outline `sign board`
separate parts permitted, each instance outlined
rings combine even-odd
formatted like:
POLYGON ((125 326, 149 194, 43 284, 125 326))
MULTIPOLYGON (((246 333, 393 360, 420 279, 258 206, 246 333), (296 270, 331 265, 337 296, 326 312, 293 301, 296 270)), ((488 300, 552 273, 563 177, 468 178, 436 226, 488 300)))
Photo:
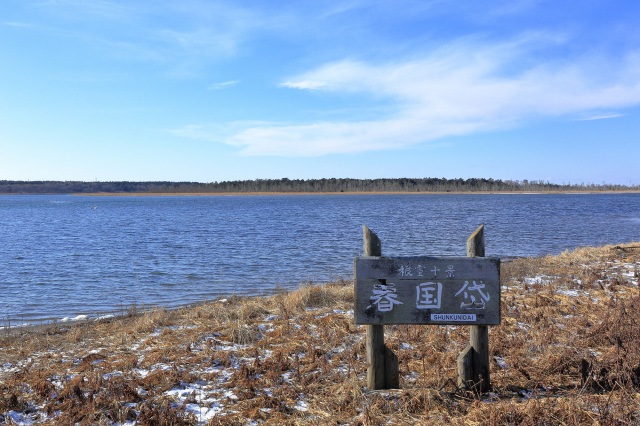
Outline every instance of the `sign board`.
POLYGON ((499 258, 482 257, 356 257, 354 261, 355 285, 355 324, 366 324, 496 325, 500 323, 500 285, 499 278, 500 262, 499 258))

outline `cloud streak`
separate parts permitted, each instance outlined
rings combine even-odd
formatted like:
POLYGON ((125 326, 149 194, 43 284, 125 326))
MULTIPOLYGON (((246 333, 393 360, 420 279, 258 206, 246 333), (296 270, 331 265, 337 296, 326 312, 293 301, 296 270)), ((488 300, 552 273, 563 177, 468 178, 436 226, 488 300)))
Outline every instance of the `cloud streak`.
POLYGON ((605 112, 597 113, 599 112, 594 112, 594 113, 587 115, 581 117, 576 120, 581 121, 590 121, 608 119, 621 117, 624 115, 619 113, 613 112, 605 112))
POLYGON ((38 12, 33 19, 40 20, 38 25, 9 22, 4 24, 39 30, 66 41, 70 40, 86 46, 89 51, 97 51, 103 56, 136 63, 149 63, 158 64, 174 76, 188 76, 199 72, 211 63, 219 63, 235 55, 240 45, 254 32, 262 29, 260 17, 253 10, 215 2, 188 1, 182 2, 157 2, 152 5, 141 2, 130 2, 103 0, 47 0, 34 3, 33 9, 38 12))
POLYGON ((618 58, 587 55, 569 60, 523 61, 523 57, 531 58, 531 50, 535 43, 530 36, 502 44, 484 45, 468 39, 451 44, 422 57, 409 60, 375 64, 351 60, 328 63, 308 72, 286 79, 279 87, 326 94, 368 96, 378 102, 392 107, 392 112, 373 120, 353 121, 346 117, 342 120, 290 125, 274 123, 246 127, 225 135, 201 133, 201 137, 235 146, 245 155, 308 156, 367 152, 374 150, 395 149, 448 137, 507 128, 543 119, 562 117, 573 120, 578 116, 598 116, 597 111, 628 108, 640 104, 640 56, 637 51, 618 58))
POLYGON ((207 89, 210 91, 214 91, 226 89, 234 86, 238 84, 240 80, 228 80, 230 81, 219 82, 209 85, 207 89))

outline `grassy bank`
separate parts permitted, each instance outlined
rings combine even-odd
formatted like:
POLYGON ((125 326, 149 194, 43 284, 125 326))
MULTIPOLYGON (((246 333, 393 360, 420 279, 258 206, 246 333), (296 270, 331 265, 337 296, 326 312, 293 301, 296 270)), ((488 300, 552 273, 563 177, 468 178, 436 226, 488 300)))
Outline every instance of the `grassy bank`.
POLYGON ((640 421, 640 293, 638 286, 640 243, 598 248, 585 248, 555 256, 516 260, 502 265, 502 325, 490 328, 493 392, 481 394, 456 388, 456 357, 468 342, 468 326, 388 326, 386 342, 400 357, 401 390, 370 392, 365 386, 366 369, 364 327, 353 325, 353 286, 349 281, 313 286, 264 298, 235 298, 175 311, 158 310, 142 315, 81 324, 0 332, 0 422, 67 424, 286 424, 475 424, 479 425, 636 424, 640 421))

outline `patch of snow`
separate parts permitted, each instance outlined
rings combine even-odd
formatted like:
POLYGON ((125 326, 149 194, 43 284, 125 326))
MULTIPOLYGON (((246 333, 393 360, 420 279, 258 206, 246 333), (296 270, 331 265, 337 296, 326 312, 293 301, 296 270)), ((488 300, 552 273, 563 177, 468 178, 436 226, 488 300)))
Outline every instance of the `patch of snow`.
POLYGON ((103 379, 106 380, 108 380, 113 377, 120 377, 124 376, 123 372, 122 372, 118 370, 108 373, 106 373, 103 375, 103 379))
POLYGON ((13 364, 9 363, 4 363, 6 364, 2 364, 2 368, 0 370, 1 371, 5 373, 17 372, 19 370, 18 366, 13 366, 13 364))
POLYGON ((60 322, 67 322, 76 321, 85 320, 89 317, 86 315, 79 315, 77 316, 72 318, 68 317, 65 317, 60 320, 60 322))
POLYGON ((496 402, 500 401, 499 395, 498 394, 493 392, 489 392, 486 396, 482 398, 483 402, 488 403, 496 402))
POLYGON ((268 323, 266 324, 260 324, 256 327, 263 333, 266 333, 271 332, 275 330, 275 328, 272 323, 268 323))
POLYGON ((104 315, 96 317, 95 320, 96 321, 112 318, 114 318, 114 315, 110 314, 106 314, 108 315, 104 315))
POLYGON ((517 325, 520 329, 524 330, 528 330, 532 327, 530 325, 526 323, 518 322, 517 325))
POLYGON ((286 372, 281 375, 281 376, 284 382, 291 384, 293 383, 291 377, 293 373, 289 371, 286 372))
POLYGON ((165 327, 166 329, 175 331, 180 330, 192 330, 197 328, 197 326, 193 325, 190 325, 186 326, 167 326, 165 327))
POLYGON ((178 399, 183 400, 188 398, 194 394, 194 390, 190 388, 181 389, 179 388, 177 389, 172 389, 164 392, 164 395, 171 396, 178 399))
POLYGON ((217 403, 210 407, 192 403, 188 403, 185 407, 187 412, 194 413, 199 422, 204 422, 205 424, 214 417, 217 413, 221 412, 223 407, 217 403))
POLYGON ((494 356, 494 359, 499 367, 502 369, 506 369, 508 368, 508 364, 507 363, 502 357, 498 356, 494 356))
POLYGON ((531 390, 520 390, 518 393, 519 395, 525 399, 530 399, 533 395, 533 391, 531 390))
POLYGON ((584 294, 584 292, 581 292, 577 290, 563 290, 559 289, 555 291, 559 294, 562 294, 573 297, 577 297, 580 296, 581 293, 584 294))
POLYGON ((238 397, 233 391, 229 390, 224 393, 224 397, 225 397, 232 400, 238 400, 238 397))
POLYGON ((400 344, 400 349, 409 350, 415 349, 413 348, 415 347, 407 343, 404 342, 400 344))
POLYGON ((205 374, 219 373, 224 370, 223 369, 217 366, 214 366, 206 368, 201 372, 205 374))
POLYGON ((159 370, 166 371, 172 370, 174 368, 170 365, 162 363, 159 363, 152 366, 151 366, 150 370, 153 371, 159 370))
MULTIPOLYGON (((343 353, 345 350, 350 349, 344 344, 334 348, 331 352, 334 354, 338 354, 343 353)), ((299 354, 299 357, 301 357, 305 355, 306 354, 299 354)))
POLYGON ((413 371, 406 375, 405 376, 405 380, 411 382, 415 382, 419 376, 417 372, 413 372, 413 371))
POLYGON ((215 345, 215 349, 221 351, 239 351, 245 348, 246 346, 247 345, 232 344, 229 342, 221 342, 219 343, 224 343, 220 346, 215 345))
POLYGON ((134 372, 132 373, 138 374, 141 378, 145 378, 150 372, 149 370, 145 369, 138 369, 136 368, 132 370, 134 372))
POLYGON ((293 408, 299 411, 304 412, 308 411, 309 407, 308 403, 302 399, 304 395, 300 395, 300 399, 297 401, 295 406, 293 408))
POLYGON ((5 415, 7 420, 9 420, 8 424, 13 424, 21 426, 26 426, 35 424, 35 422, 39 420, 38 417, 39 417, 38 413, 29 413, 29 414, 17 412, 13 410, 9 410, 5 415))
POLYGON ((548 284, 552 283, 553 280, 557 278, 557 277, 542 275, 537 275, 539 276, 531 277, 525 277, 524 280, 525 284, 533 285, 534 284, 548 284))
POLYGON ((186 411, 195 415, 199 424, 205 425, 214 417, 223 410, 223 406, 217 398, 211 397, 209 393, 212 387, 208 381, 201 381, 197 383, 184 384, 179 388, 175 388, 165 392, 164 395, 171 397, 177 402, 185 406, 186 411))

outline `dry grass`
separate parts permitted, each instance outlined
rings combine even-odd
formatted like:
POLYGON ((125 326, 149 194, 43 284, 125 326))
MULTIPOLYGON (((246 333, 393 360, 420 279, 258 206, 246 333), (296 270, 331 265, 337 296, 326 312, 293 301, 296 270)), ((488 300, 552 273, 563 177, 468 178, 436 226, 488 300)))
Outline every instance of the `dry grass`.
POLYGON ((401 390, 369 392, 365 386, 364 328, 353 325, 353 285, 349 282, 303 286, 299 290, 262 298, 236 298, 173 311, 158 310, 141 315, 116 318, 107 321, 1 332, 0 342, 0 422, 21 417, 47 424, 123 424, 127 422, 150 425, 211 424, 334 424, 379 425, 386 424, 529 425, 586 424, 613 425, 640 424, 640 291, 637 284, 640 264, 640 246, 630 245, 581 249, 556 256, 516 260, 502 265, 502 325, 490 328, 493 392, 479 395, 456 387, 456 358, 468 341, 468 327, 440 326, 387 326, 387 343, 400 359, 401 390))

